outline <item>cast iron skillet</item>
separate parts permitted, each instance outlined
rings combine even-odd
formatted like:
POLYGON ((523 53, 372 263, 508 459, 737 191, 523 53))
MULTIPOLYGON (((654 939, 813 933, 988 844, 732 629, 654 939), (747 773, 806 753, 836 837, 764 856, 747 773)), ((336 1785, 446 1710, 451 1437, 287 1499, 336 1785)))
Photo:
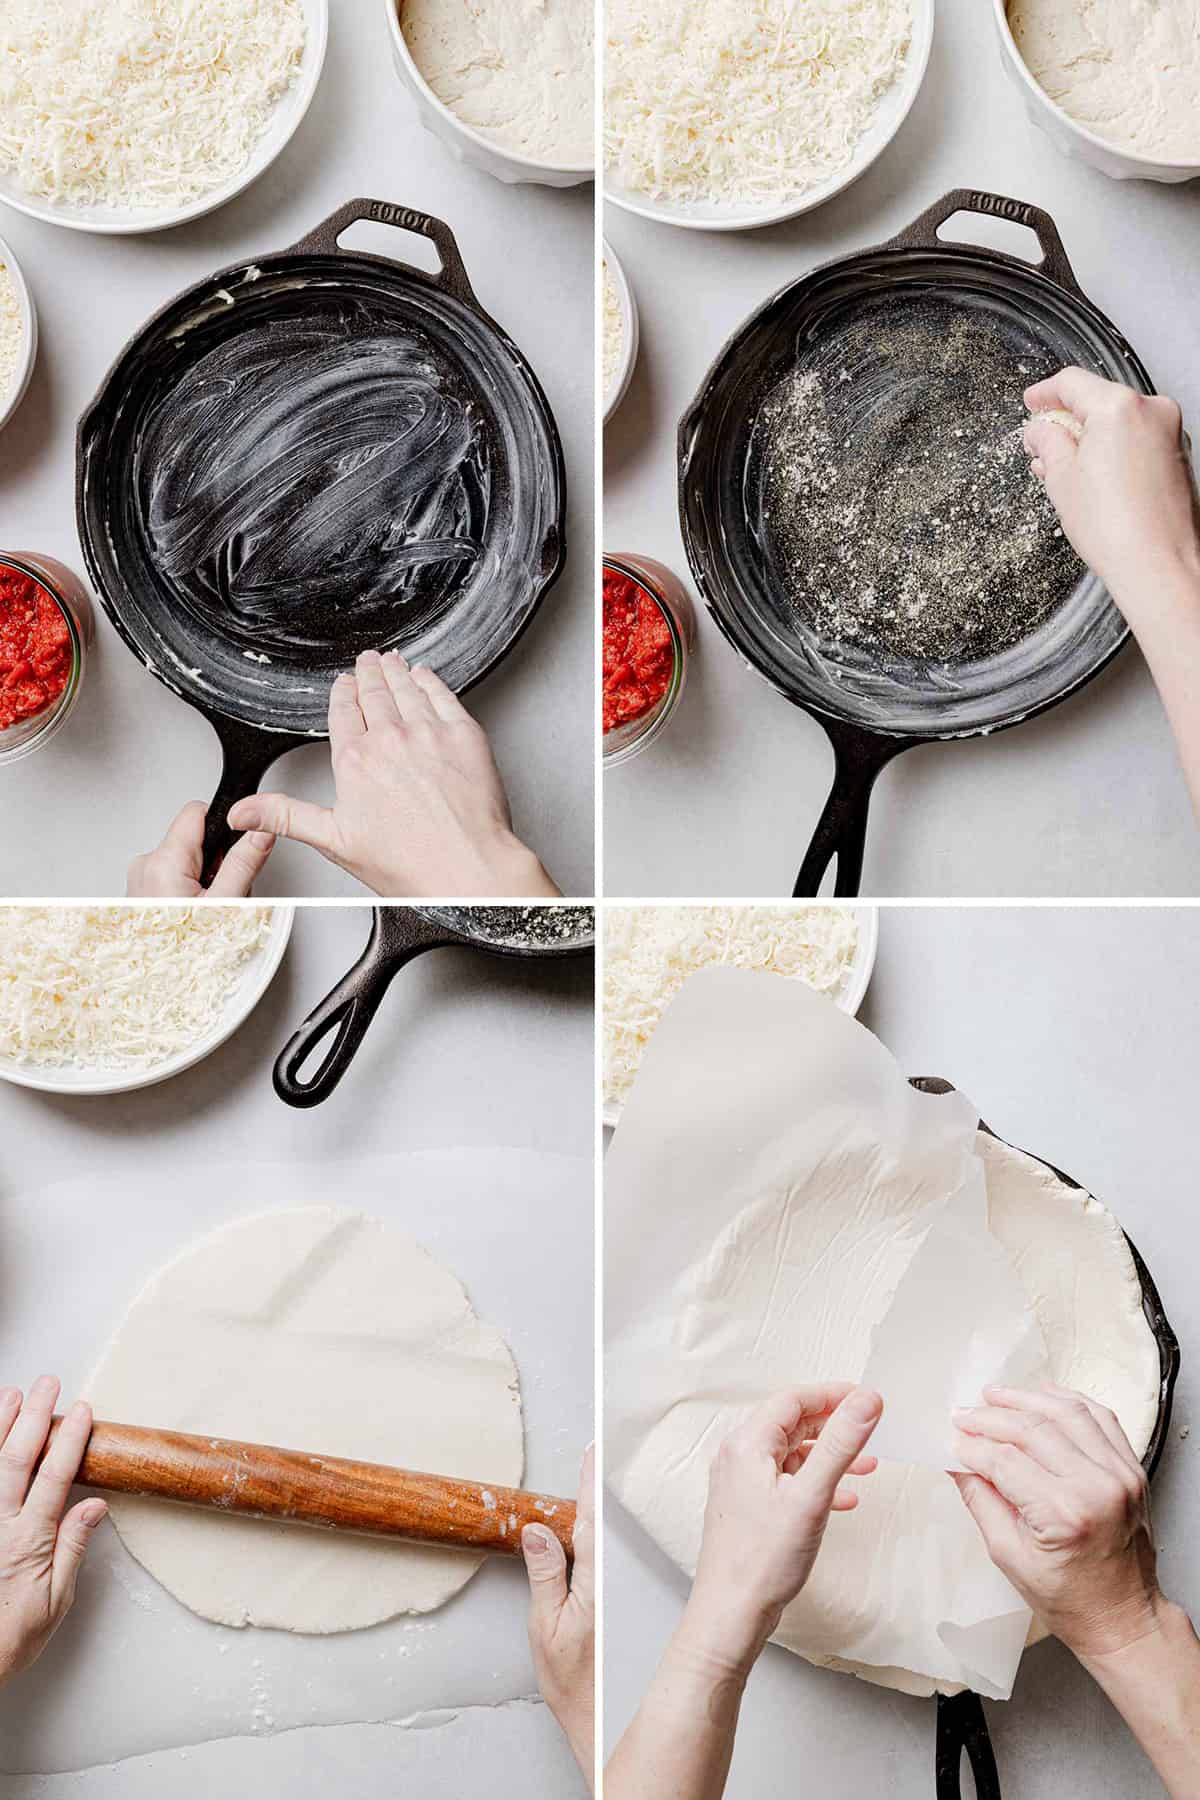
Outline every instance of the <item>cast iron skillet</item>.
MULTIPOLYGON (((954 1696, 938 1695, 935 1767, 937 1800, 961 1800, 961 1763, 965 1752, 974 1778, 977 1800, 1002 1800, 999 1778, 980 1695, 968 1690, 954 1696)), ((1142 1461, 1148 1477, 1153 1477, 1163 1453, 1170 1424, 1174 1389, 1180 1366, 1180 1350, 1152 1278, 1135 1245, 1125 1236, 1141 1286, 1144 1313, 1158 1346, 1160 1365, 1159 1407, 1155 1429, 1142 1461)), ((920 1091, 937 1095, 954 1092, 953 1084, 941 1078, 913 1077, 909 1082, 920 1091)), ((1066 1185, 1077 1192, 1087 1192, 1076 1180, 1040 1158, 1036 1158, 1066 1185)), ((981 1120, 980 1129, 1000 1141, 997 1135, 981 1120)))
POLYGON ((870 794, 877 775, 898 753, 919 743, 989 734, 1033 717, 1076 692, 1106 665, 1126 641, 1129 631, 1098 580, 1089 573, 1052 616, 1008 648, 973 662, 879 662, 822 641, 790 609, 750 519, 746 498, 752 430, 763 398, 828 327, 876 317, 889 300, 945 304, 987 319, 1015 348, 1033 338, 1055 366, 1079 362, 1145 393, 1154 392, 1146 370, 1116 328, 1080 291, 1053 220, 1037 207, 978 191, 956 190, 945 196, 890 242, 820 267, 778 292, 728 341, 678 428, 678 494, 684 545, 699 590, 717 625, 754 672, 823 725, 836 755, 833 788, 792 892, 815 897, 830 863, 836 858, 836 894, 845 898, 859 892, 870 794), (937 228, 961 211, 995 215, 1028 226, 1038 237, 1044 257, 1037 267, 995 250, 943 242, 937 228))
POLYGON ((325 736, 329 686, 360 650, 393 648, 434 668, 457 693, 482 679, 514 645, 563 567, 565 471, 559 435, 544 393, 522 352, 478 304, 449 226, 419 211, 363 198, 349 202, 288 251, 223 270, 180 295, 152 318, 119 356, 78 430, 77 514, 83 549, 100 601, 127 644, 157 678, 211 721, 225 758, 205 833, 205 881, 233 840, 226 817, 233 802, 256 789, 275 758, 297 744, 325 736), (441 260, 435 275, 382 256, 340 249, 339 236, 362 219, 431 239, 441 260), (221 428, 228 454, 213 454, 221 428))
POLYGON ((595 928, 557 943, 508 943, 470 921, 473 910, 486 914, 489 909, 376 907, 369 940, 361 958, 297 1029, 276 1060, 273 1079, 279 1098, 296 1107, 312 1107, 329 1096, 348 1068, 393 978, 413 959, 427 950, 456 946, 521 960, 572 958, 592 953, 595 928), (325 1037, 336 1029, 337 1036, 312 1076, 302 1079, 299 1070, 325 1037))

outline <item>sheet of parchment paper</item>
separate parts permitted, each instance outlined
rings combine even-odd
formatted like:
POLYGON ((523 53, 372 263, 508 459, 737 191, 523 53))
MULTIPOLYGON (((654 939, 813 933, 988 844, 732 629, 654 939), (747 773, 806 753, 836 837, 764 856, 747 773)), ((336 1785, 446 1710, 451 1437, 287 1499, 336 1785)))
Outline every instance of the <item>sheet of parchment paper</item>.
MULTIPOLYGON (((695 1568, 709 1464, 719 1441, 750 1407, 778 1388, 818 1379, 861 1380, 876 1333, 894 1365, 879 1376, 885 1403, 895 1393, 901 1437, 912 1427, 916 1451, 946 1401, 941 1386, 925 1408, 908 1404, 921 1375, 920 1334, 904 1314, 938 1264, 939 1239, 917 1265, 935 1224, 947 1220, 947 1244, 987 1228, 980 1211, 983 1175, 974 1147, 979 1116, 965 1096, 920 1094, 873 1034, 800 984, 757 972, 718 968, 695 976, 672 1003, 650 1045, 609 1154, 606 1172, 606 1461, 614 1492, 685 1571, 695 1568)), ((816 1661, 836 1663, 919 1693, 970 1685, 1001 1698, 1009 1693, 1031 1616, 991 1563, 951 1478, 935 1467, 886 1464, 861 1484, 858 1510, 832 1517, 814 1576, 786 1613, 776 1640, 816 1661)), ((992 1378, 983 1350, 994 1351, 998 1375, 1027 1342, 1029 1322, 1023 1303, 1009 1313, 988 1275, 1004 1274, 1005 1252, 978 1287, 990 1331, 968 1347, 970 1381, 992 1378)), ((955 1278, 973 1298, 976 1275, 969 1260, 955 1278)), ((944 1311, 938 1330, 972 1309, 944 1311)))

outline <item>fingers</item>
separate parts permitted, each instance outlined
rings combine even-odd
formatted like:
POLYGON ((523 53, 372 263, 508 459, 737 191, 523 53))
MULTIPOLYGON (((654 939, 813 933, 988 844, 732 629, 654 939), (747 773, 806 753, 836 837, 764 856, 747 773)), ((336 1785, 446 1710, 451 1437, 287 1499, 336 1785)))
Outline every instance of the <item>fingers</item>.
POLYGON ((229 824, 235 830, 266 833, 274 837, 286 837, 331 855, 334 842, 334 823, 331 809, 281 794, 255 794, 238 801, 229 811, 229 824))
MULTIPOLYGON (((797 1491, 820 1512, 834 1510, 840 1483, 861 1455, 882 1414, 882 1397, 870 1390, 854 1388, 841 1401, 823 1426, 811 1451, 795 1479, 797 1491)), ((836 1510, 847 1510, 843 1504, 836 1510)))
POLYGON ((411 680, 423 692, 436 716, 445 723, 459 723, 470 720, 471 716, 458 698, 432 669, 422 666, 411 669, 411 680))
POLYGON ((1033 462, 1034 472, 1040 479, 1053 481, 1055 475, 1069 467, 1078 453, 1078 441, 1074 435, 1047 415, 1030 418, 1023 430, 1023 444, 1033 462))
POLYGON ((1060 409, 1072 413, 1082 423, 1086 423, 1089 414, 1112 399, 1114 384, 1091 372, 1072 366, 1028 388, 1023 395, 1025 406, 1034 413, 1060 409))
POLYGON ((530 1607, 529 1622, 531 1634, 536 1630, 553 1624, 566 1602, 568 1591, 566 1556, 557 1538, 547 1527, 527 1524, 522 1531, 521 1545, 530 1587, 530 1607))
POLYGON ((811 1385, 776 1393, 754 1409, 732 1435, 747 1447, 772 1455, 781 1463, 805 1439, 813 1435, 809 1427, 827 1418, 854 1387, 849 1382, 811 1385))
POLYGON ((1019 1520, 1001 1494, 986 1480, 975 1474, 954 1473, 952 1477, 963 1501, 981 1533, 992 1559, 1002 1565, 1012 1566, 1021 1548, 1021 1534, 1019 1520))
POLYGON ((0 1390, 0 1450, 4 1446, 12 1426, 19 1414, 23 1398, 21 1390, 10 1387, 0 1390))
POLYGON ((45 1445, 54 1408, 60 1389, 59 1381, 53 1376, 40 1376, 31 1387, 0 1451, 0 1516, 12 1517, 21 1510, 26 1498, 34 1466, 45 1445))
POLYGON ((1076 1479, 1087 1474, 1094 1466, 1091 1458, 1066 1433, 1060 1424, 1043 1409, 1036 1410, 983 1406, 970 1409, 954 1409, 953 1419, 960 1432, 1017 1448, 1048 1473, 1064 1479, 1076 1479))
POLYGON ((332 750, 336 752, 350 741, 365 734, 366 726, 359 705, 357 682, 353 674, 344 672, 337 677, 331 688, 328 713, 328 724, 332 750))
POLYGON ((1054 1421, 1067 1439, 1092 1461, 1103 1466, 1111 1464, 1114 1455, 1125 1465, 1136 1469, 1140 1467, 1114 1416, 1107 1412, 1111 1433, 1102 1426, 1100 1415, 1107 1410, 1090 1404, 1083 1396, 1071 1390, 1049 1384, 1037 1392, 996 1386, 985 1389, 985 1399, 997 1410, 1007 1409, 1028 1417, 1045 1417, 1054 1421))
POLYGON ((59 1528, 51 1572, 51 1606, 56 1615, 61 1616, 73 1602, 79 1572, 96 1527, 107 1514, 107 1504, 99 1498, 91 1497, 79 1503, 68 1512, 59 1528))
POLYGON ((412 725, 432 722, 437 716, 426 693, 414 679, 414 675, 405 659, 393 650, 381 658, 384 675, 401 719, 406 724, 412 725))
POLYGON ((87 1402, 75 1402, 66 1414, 32 1482, 25 1505, 27 1512, 49 1526, 57 1525, 66 1505, 71 1487, 77 1477, 92 1427, 92 1411, 87 1402))
POLYGON ((585 1453, 582 1464, 578 1491, 576 1521, 572 1542, 574 1560, 571 1578, 571 1592, 590 1612, 594 1605, 594 1552, 595 1498, 594 1445, 590 1445, 585 1453))
POLYGON ((186 853, 194 853, 197 859, 201 856, 207 815, 207 805, 202 801, 196 800, 186 804, 175 817, 164 836, 163 843, 177 848, 186 853))
POLYGON ((211 897, 249 897, 255 881, 265 866, 277 840, 273 834, 260 831, 247 832, 237 841, 226 855, 208 890, 211 897))
POLYGON ((390 682, 383 666, 383 659, 375 652, 365 652, 357 658, 355 671, 359 707, 368 732, 396 723, 400 715, 390 682))
POLYGON ((958 1459, 968 1472, 981 1476, 994 1487, 1013 1508, 1022 1511, 1027 1507, 1052 1500, 1057 1479, 1018 1447, 1010 1443, 999 1443, 983 1436, 974 1436, 960 1430, 955 1433, 955 1448, 958 1459))

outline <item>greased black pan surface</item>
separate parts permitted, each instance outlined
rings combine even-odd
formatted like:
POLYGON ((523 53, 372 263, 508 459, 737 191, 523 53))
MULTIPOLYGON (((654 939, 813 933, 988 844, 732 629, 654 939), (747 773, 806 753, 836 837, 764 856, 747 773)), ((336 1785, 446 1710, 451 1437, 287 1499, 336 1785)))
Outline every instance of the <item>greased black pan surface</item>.
POLYGON ((101 603, 124 639, 157 678, 210 719, 222 743, 225 767, 210 811, 205 850, 206 876, 232 840, 225 815, 286 748, 325 735, 329 687, 361 650, 393 648, 432 667, 458 693, 494 668, 524 630, 564 563, 563 452, 548 402, 526 358, 476 300, 451 229, 423 213, 364 198, 350 202, 289 250, 223 270, 180 295, 148 322, 120 355, 78 429, 77 512, 84 551, 101 603), (430 238, 442 264, 437 274, 339 247, 341 234, 363 219, 430 238))
MULTIPOLYGON (((879 771, 900 751, 922 742, 987 734, 1019 723, 1068 698, 1099 672, 1126 642, 1128 630, 1097 578, 1083 570, 1060 604, 1025 634, 984 656, 881 655, 823 635, 789 602, 777 555, 761 530, 756 428, 769 398, 790 373, 803 370, 837 331, 860 326, 864 340, 909 316, 933 326, 955 319, 988 333, 1029 376, 1074 362, 1147 393, 1154 392, 1148 374, 1124 338, 1080 291, 1053 220, 1039 208, 974 190, 952 191, 892 241, 816 269, 777 293, 727 343, 678 429, 679 508, 686 552, 701 595, 720 630, 753 670, 823 725, 836 753, 834 786, 793 890, 796 895, 815 896, 830 863, 836 859, 838 896, 859 891, 870 793, 879 771), (1039 239, 1044 258, 1038 267, 997 251, 943 241, 938 229, 958 212, 990 213, 1028 226, 1039 239)), ((878 371, 846 369, 847 399, 867 432, 880 395, 870 384, 878 371)), ((936 419, 930 414, 928 447, 936 455, 936 419)), ((914 361, 913 390, 919 396, 921 369, 914 361)))
POLYGON ((560 905, 376 907, 367 944, 360 959, 299 1026, 276 1060, 273 1082, 279 1097, 294 1107, 309 1108, 326 1099, 344 1075, 395 975, 425 951, 457 946, 517 960, 574 958, 592 954, 595 935, 595 908, 560 905), (313 1074, 302 1078, 300 1070, 326 1038, 337 1033, 313 1074))
MULTIPOLYGON (((938 1695, 935 1755, 935 1800, 962 1800, 962 1758, 966 1756, 972 1773, 977 1800, 1001 1800, 1000 1780, 980 1695, 968 1690, 954 1696, 938 1695)), ((1141 1286, 1143 1311, 1158 1347, 1160 1374, 1158 1413, 1155 1428, 1142 1460, 1147 1476, 1152 1478, 1162 1457, 1170 1425, 1174 1391, 1180 1367, 1180 1348, 1153 1280, 1135 1245, 1125 1236, 1141 1286)), ((911 1086, 929 1094, 945 1094, 955 1091, 951 1083, 940 1077, 911 1077, 911 1086)), ((1040 1158, 1035 1158, 1069 1188, 1081 1193, 1087 1192, 1078 1181, 1040 1158)), ((981 1120, 980 1129, 1000 1141, 999 1136, 981 1120)))

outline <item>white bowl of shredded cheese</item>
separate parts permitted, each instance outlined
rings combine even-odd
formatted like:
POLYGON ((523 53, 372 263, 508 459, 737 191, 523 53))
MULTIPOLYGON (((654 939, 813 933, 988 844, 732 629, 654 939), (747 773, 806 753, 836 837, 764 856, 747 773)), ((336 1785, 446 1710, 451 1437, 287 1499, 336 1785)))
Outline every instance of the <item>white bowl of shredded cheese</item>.
POLYGON ((603 420, 607 424, 621 403, 628 389, 636 362, 639 344, 639 319, 635 300, 623 268, 605 241, 602 246, 601 297, 603 420))
POLYGON ((195 1065, 226 1041, 256 1007, 281 964, 291 933, 295 909, 291 905, 263 907, 205 901, 199 904, 0 906, 0 1079, 42 1091, 72 1095, 108 1095, 154 1085, 195 1065))
POLYGON ((1191 9, 1165 7, 1131 8, 1125 0, 1114 0, 1066 15, 1045 0, 993 0, 993 15, 1005 69, 1020 94, 1027 115, 1062 152, 1116 179, 1145 179, 1174 184, 1200 178, 1200 41, 1191 9), (1104 136, 1087 123, 1089 118, 1104 124, 1104 136))
POLYGON ((325 59, 329 0, 211 0, 181 8, 176 0, 124 0, 120 7, 96 0, 4 0, 5 80, 0 87, 0 201, 43 222, 101 234, 151 233, 211 214, 246 189, 284 150, 312 102, 325 59))
POLYGON ((15 257, 4 240, 0 238, 0 431, 8 423, 26 393, 35 366, 37 347, 37 315, 32 296, 15 257))
POLYGON ((914 104, 928 66, 934 30, 934 0, 609 0, 606 15, 604 106, 605 197, 630 212, 685 228, 719 231, 747 230, 781 222, 829 201, 862 175, 889 146, 914 104))
POLYGON ((733 965, 805 981, 853 1017, 860 1009, 873 971, 878 943, 878 908, 862 905, 649 905, 609 908, 605 911, 602 950, 603 1121, 615 1127, 648 1043, 668 1003, 690 977, 705 967, 733 965))
POLYGON ((383 0, 396 72, 414 101, 420 122, 459 160, 505 182, 569 187, 594 179, 594 7, 591 0, 540 0, 536 6, 515 6, 512 0, 383 0))

